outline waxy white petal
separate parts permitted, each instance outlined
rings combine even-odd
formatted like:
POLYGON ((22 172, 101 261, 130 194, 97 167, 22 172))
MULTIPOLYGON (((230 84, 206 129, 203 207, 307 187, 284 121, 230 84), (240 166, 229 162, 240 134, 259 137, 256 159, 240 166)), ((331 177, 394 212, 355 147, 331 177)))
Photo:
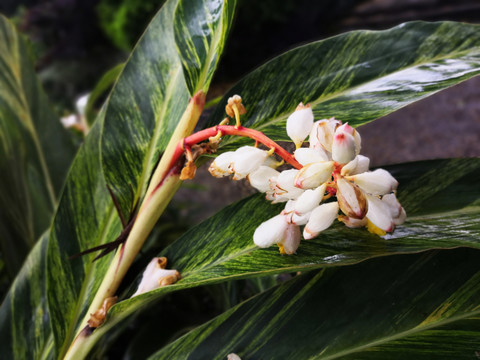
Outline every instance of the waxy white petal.
POLYGON ((292 217, 290 221, 293 224, 298 225, 300 225, 298 226, 307 224, 311 214, 311 212, 307 212, 309 213, 298 215, 300 214, 293 213, 292 217))
POLYGON ((298 148, 309 134, 313 126, 314 116, 311 108, 308 106, 297 110, 288 117, 286 125, 286 130, 288 135, 293 141, 298 148))
POLYGON ((382 197, 382 202, 384 202, 389 208, 394 224, 397 225, 403 224, 406 218, 406 213, 404 209, 398 201, 394 193, 391 194, 387 194, 382 197))
POLYGON ((346 177, 346 178, 355 182, 361 189, 370 194, 375 195, 384 195, 390 193, 396 189, 398 185, 398 183, 389 172, 383 169, 378 169, 371 172, 365 172, 357 175, 351 176, 346 177))
POLYGON ((357 228, 367 226, 367 218, 359 219, 352 218, 345 216, 340 216, 338 217, 339 221, 343 222, 347 227, 352 228, 357 228))
POLYGON ((362 173, 368 171, 370 162, 369 158, 365 156, 361 155, 357 155, 354 159, 341 168, 341 175, 345 176, 348 175, 353 175, 362 173))
POLYGON ((211 174, 212 176, 217 177, 221 177, 230 175, 232 172, 230 168, 231 162, 232 164, 234 152, 233 151, 229 151, 221 154, 212 162, 208 170, 211 174))
POLYGON ((335 130, 342 123, 339 121, 332 118, 330 119, 325 119, 315 122, 313 126, 309 136, 310 148, 322 148, 328 152, 332 151, 333 138, 335 130))
POLYGON ((294 212, 299 215, 304 214, 311 212, 314 208, 318 206, 322 200, 326 190, 326 184, 323 184, 315 189, 311 190, 307 190, 299 197, 295 203, 294 212))
POLYGON ((294 153, 295 158, 300 164, 304 166, 311 163, 325 161, 329 161, 328 155, 326 153, 322 148, 315 148, 317 149, 309 148, 298 148, 294 153))
POLYGON ((275 191, 275 195, 278 196, 285 197, 289 199, 295 199, 299 197, 303 192, 303 190, 299 188, 294 186, 295 177, 296 177, 299 171, 295 169, 288 170, 282 171, 276 180, 275 191))
POLYGON ((363 193, 357 185, 351 183, 342 177, 338 177, 336 183, 338 188, 337 193, 337 197, 339 204, 340 208, 345 215, 349 217, 360 219, 364 218, 367 212, 367 202, 365 197, 363 193))
MULTIPOLYGON (((175 277, 178 279, 181 277, 178 271, 173 269, 167 270, 162 265, 161 258, 154 257, 151 261, 146 268, 142 276, 142 279, 136 291, 132 296, 136 296, 146 292, 154 290, 162 286, 161 281, 163 278, 170 277, 175 277)), ((163 263, 166 265, 166 262, 163 263)))
POLYGON ((355 158, 356 154, 355 142, 354 137, 350 134, 346 132, 338 131, 338 128, 334 136, 332 148, 332 159, 337 162, 341 164, 345 164, 351 161, 355 158))
POLYGON ((258 247, 264 248, 268 247, 281 241, 283 238, 288 225, 284 215, 280 214, 264 222, 257 227, 255 231, 253 236, 254 242, 258 247))
POLYGON ((323 231, 332 225, 333 221, 337 218, 338 214, 339 207, 337 202, 330 202, 332 203, 323 204, 314 209, 311 214, 308 222, 304 229, 303 236, 306 239, 311 239, 315 237, 322 231, 323 231))
POLYGON ((247 178, 251 185, 251 186, 255 188, 261 192, 267 192, 270 188, 270 179, 278 176, 280 173, 274 169, 270 167, 262 165, 259 168, 248 175, 247 178))
POLYGON ((301 234, 300 230, 298 226, 294 224, 289 224, 284 234, 284 238, 279 242, 283 247, 283 252, 286 254, 290 255, 295 253, 299 246, 301 239, 301 234))
POLYGON ((366 216, 371 223, 382 230, 389 232, 393 231, 394 225, 392 217, 388 205, 379 198, 375 196, 371 195, 367 195, 368 211, 366 216))
POLYGON ((231 168, 234 173, 233 179, 238 180, 246 177, 250 173, 254 171, 260 167, 264 162, 268 156, 267 151, 263 150, 250 146, 243 146, 236 150, 233 156, 233 161, 231 165, 231 168))
POLYGON ((334 168, 334 164, 331 160, 327 162, 318 162, 309 164, 303 167, 298 173, 295 179, 295 186, 299 188, 306 189, 310 189, 315 188, 330 180, 332 176, 332 173, 334 168))

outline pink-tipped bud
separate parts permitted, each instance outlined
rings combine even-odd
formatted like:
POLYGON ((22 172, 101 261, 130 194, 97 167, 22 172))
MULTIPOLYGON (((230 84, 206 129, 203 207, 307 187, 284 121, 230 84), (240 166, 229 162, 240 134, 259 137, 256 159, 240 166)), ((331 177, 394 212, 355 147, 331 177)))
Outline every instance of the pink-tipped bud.
POLYGON ((334 168, 334 161, 328 161, 326 162, 318 162, 309 164, 303 167, 298 173, 295 179, 295 186, 299 188, 306 189, 310 189, 318 187, 327 181, 331 179, 334 168))
POLYGON ((288 225, 284 215, 280 214, 264 222, 257 227, 254 233, 253 238, 255 244, 261 248, 265 248, 280 242, 283 238, 288 225))
POLYGON ((304 229, 303 236, 307 240, 315 237, 321 232, 325 230, 332 225, 338 214, 339 207, 337 202, 330 202, 332 203, 323 204, 314 209, 311 214, 309 220, 304 229))
POLYGON ((309 134, 312 128, 313 124, 314 116, 310 105, 304 106, 300 104, 296 111, 289 116, 287 120, 286 126, 286 130, 288 135, 293 141, 297 147, 300 147, 302 143, 309 134))
POLYGON ((345 164, 351 161, 355 158, 356 154, 356 150, 354 137, 347 132, 337 130, 335 133, 332 148, 332 159, 337 162, 341 164, 345 164))
POLYGON ((309 136, 310 148, 322 149, 328 152, 332 151, 333 138, 336 128, 342 123, 339 121, 333 118, 329 119, 325 119, 315 122, 309 136))
POLYGON ((374 195, 384 195, 390 193, 396 189, 398 185, 397 180, 387 171, 383 169, 378 169, 371 172, 366 172, 356 175, 347 177, 347 179, 352 180, 363 190, 368 193, 374 195))
POLYGON ((322 200, 326 190, 326 184, 324 184, 313 190, 307 190, 296 200, 294 210, 296 214, 300 215, 305 214, 310 212, 319 205, 322 200))
POLYGON ((376 196, 370 195, 366 195, 368 203, 368 212, 366 216, 370 222, 380 229, 386 232, 390 232, 394 230, 395 225, 393 221, 391 213, 389 207, 389 205, 376 196))

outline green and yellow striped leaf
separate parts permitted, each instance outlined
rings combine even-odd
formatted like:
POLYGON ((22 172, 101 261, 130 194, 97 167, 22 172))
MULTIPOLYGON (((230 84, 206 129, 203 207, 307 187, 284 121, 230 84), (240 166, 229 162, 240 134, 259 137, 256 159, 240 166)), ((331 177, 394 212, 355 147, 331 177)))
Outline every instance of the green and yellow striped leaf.
POLYGON ((479 350, 480 326, 480 250, 461 248, 447 251, 430 251, 422 254, 406 255, 369 260, 354 266, 320 270, 301 275, 286 283, 271 289, 232 309, 196 329, 153 355, 149 359, 225 359, 228 354, 235 353, 243 359, 464 359, 476 359, 479 350))
POLYGON ((46 281, 45 267, 46 263, 46 255, 48 240, 48 232, 40 238, 28 256, 21 270, 10 289, 0 308, 0 331, 1 355, 2 359, 46 359, 51 352, 53 345, 53 338, 50 329, 50 318, 47 306, 46 281))
POLYGON ((102 139, 102 162, 106 181, 117 196, 126 214, 133 203, 144 195, 149 179, 177 124, 184 112, 190 98, 198 90, 207 90, 222 51, 231 22, 235 4, 235 0, 209 1, 170 0, 165 3, 162 9, 153 20, 132 54, 108 101, 102 139))
MULTIPOLYGON (((57 358, 64 356, 76 335, 86 324, 83 320, 107 270, 113 254, 92 262, 95 255, 69 259, 73 255, 85 250, 115 240, 122 230, 119 217, 114 208, 107 187, 111 187, 116 194, 127 218, 132 205, 143 193, 161 153, 173 132, 191 97, 186 85, 181 62, 182 55, 177 52, 174 40, 174 23, 177 16, 176 8, 183 1, 169 0, 154 18, 126 64, 114 88, 77 156, 71 170, 52 226, 47 254, 47 273, 48 303, 57 358)), ((227 29, 223 17, 211 19, 206 12, 202 23, 207 25, 205 37, 209 30, 223 34, 209 34, 210 45, 220 52, 227 29), (209 25, 215 19, 217 25, 209 25)), ((220 13, 227 12, 223 1, 197 0, 200 5, 220 13)), ((201 65, 210 68, 218 59, 207 58, 202 59, 209 62, 201 65)), ((200 88, 205 89, 205 83, 210 82, 211 72, 203 78, 200 88)), ((183 19, 186 23, 199 20, 198 16, 193 19, 183 19)), ((227 11, 234 10, 230 4, 227 11)))
MULTIPOLYGON (((354 31, 296 48, 275 58, 251 73, 236 84, 223 98, 207 123, 206 127, 216 125, 225 117, 224 108, 228 97, 237 94, 241 95, 247 111, 243 118, 243 125, 261 130, 276 140, 288 140, 284 129, 286 119, 300 102, 311 103, 316 119, 335 117, 354 126, 365 124, 434 93, 472 77, 480 73, 480 26, 450 22, 427 23, 423 22, 411 22, 383 31, 354 31)), ((239 141, 231 138, 226 144, 239 141)))
MULTIPOLYGON (((187 232, 159 255, 168 257, 169 267, 180 271, 182 278, 179 282, 120 302, 111 309, 107 323, 92 335, 92 343, 97 341, 129 315, 148 305, 165 294, 183 289, 237 279, 347 265, 351 265, 372 258, 424 251, 437 248, 452 248, 464 246, 480 249, 480 227, 478 220, 480 213, 480 188, 475 184, 480 174, 480 159, 453 159, 449 160, 425 161, 393 166, 388 168, 393 174, 402 174, 399 195, 409 215, 405 224, 398 227, 394 233, 383 238, 374 235, 363 229, 350 229, 339 223, 323 233, 316 239, 302 242, 295 256, 282 256, 276 247, 261 250, 252 243, 253 232, 258 225, 281 211, 282 205, 273 206, 260 194, 243 200, 226 208, 211 218, 187 232), (443 205, 435 210, 430 207, 432 200, 443 205), (452 177, 437 177, 447 171, 452 177), (431 185, 434 181, 438 185, 432 190, 431 185), (423 207, 430 211, 427 215, 423 207)), ((131 296, 135 289, 134 285, 127 296, 131 296)))
POLYGON ((16 31, 14 25, 0 14, 0 198, 0 245, 1 253, 10 277, 13 279, 21 267, 26 256, 37 240, 49 227, 65 177, 76 150, 68 132, 63 128, 58 118, 51 109, 38 81, 24 41, 16 31))

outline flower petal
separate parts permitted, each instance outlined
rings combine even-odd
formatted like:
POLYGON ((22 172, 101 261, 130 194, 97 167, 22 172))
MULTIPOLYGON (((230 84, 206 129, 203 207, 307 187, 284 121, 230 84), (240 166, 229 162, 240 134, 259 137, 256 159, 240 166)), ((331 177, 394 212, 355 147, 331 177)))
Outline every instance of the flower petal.
POLYGON ((231 165, 231 169, 234 173, 233 180, 238 180, 246 177, 250 173, 254 171, 260 167, 264 162, 268 156, 267 151, 257 148, 250 146, 243 146, 236 150, 233 156, 233 161, 231 165))
POLYGON ((305 214, 312 211, 316 207, 319 205, 322 200, 326 190, 326 183, 315 189, 311 190, 307 190, 300 196, 298 198, 295 204, 294 210, 296 214, 300 215, 305 214))
POLYGON ((251 186, 255 188, 261 192, 267 192, 270 188, 270 178, 277 177, 280 173, 271 167, 262 165, 256 170, 247 175, 247 178, 251 185, 251 186))
POLYGON ((371 195, 366 195, 367 200, 368 204, 368 211, 366 216, 370 222, 383 231, 390 232, 394 230, 394 225, 390 210, 388 205, 379 198, 375 196, 371 195))
POLYGON ((347 132, 339 131, 338 130, 335 133, 332 148, 332 159, 337 162, 341 164, 345 164, 351 161, 355 158, 356 154, 355 140, 353 136, 347 132))
POLYGON ((299 197, 303 192, 303 190, 299 188, 294 186, 294 182, 297 175, 299 171, 295 169, 288 170, 282 171, 276 180, 275 191, 275 196, 288 198, 289 199, 295 199, 299 197))
POLYGON ((280 248, 284 251, 280 252, 290 255, 295 253, 299 246, 301 238, 301 234, 299 226, 293 224, 289 224, 284 234, 284 237, 280 243, 283 247, 280 248))
POLYGON ((256 229, 253 236, 254 242, 258 247, 264 248, 268 247, 276 243, 280 242, 283 238, 287 229, 288 224, 283 214, 280 214, 260 224, 256 229))
POLYGON ((354 159, 341 168, 341 174, 342 176, 359 174, 362 173, 367 172, 369 169, 370 160, 368 157, 361 155, 357 155, 354 159))
POLYGON ((304 230, 303 235, 304 239, 311 239, 315 237, 322 231, 330 227, 333 222, 336 218, 338 214, 339 206, 337 202, 330 202, 319 206, 312 211, 310 218, 304 230))
POLYGON ((298 173, 295 179, 295 186, 299 188, 306 189, 310 189, 318 187, 327 181, 331 179, 334 168, 334 162, 330 161, 325 162, 318 162, 309 164, 303 167, 298 173))
POLYGON ((332 151, 333 138, 335 130, 342 123, 339 121, 333 118, 329 119, 323 119, 319 121, 315 122, 313 126, 309 136, 310 148, 322 148, 328 152, 332 151))
POLYGON ((294 153, 295 158, 300 164, 304 166, 311 163, 325 161, 329 161, 328 155, 326 153, 322 148, 298 148, 294 153))
POLYGON ((366 199, 363 193, 358 186, 348 181, 342 177, 338 177, 336 182, 338 187, 337 196, 340 208, 345 215, 352 218, 360 219, 364 218, 367 212, 368 208, 366 199))
POLYGON ((303 106, 303 104, 300 104, 298 109, 288 117, 286 125, 286 130, 289 137, 293 140, 298 148, 301 144, 309 134, 311 130, 313 125, 314 117, 312 110, 310 106, 303 106))
POLYGON ((394 177, 387 171, 383 169, 378 169, 371 172, 367 172, 352 176, 345 177, 350 180, 352 180, 356 184, 363 190, 368 193, 374 195, 384 195, 390 193, 396 189, 398 185, 398 183, 394 177))
POLYGON ((208 170, 211 174, 212 176, 217 177, 221 177, 230 175, 233 172, 230 170, 230 166, 233 160, 234 151, 230 151, 221 154, 212 162, 208 170))

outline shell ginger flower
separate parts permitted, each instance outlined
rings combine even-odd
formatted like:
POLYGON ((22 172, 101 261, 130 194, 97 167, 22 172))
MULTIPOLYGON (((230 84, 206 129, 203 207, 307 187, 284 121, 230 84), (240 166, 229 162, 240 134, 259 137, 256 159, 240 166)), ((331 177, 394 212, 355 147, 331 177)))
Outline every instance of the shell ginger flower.
POLYGON ((274 150, 269 151, 247 146, 218 156, 208 169, 216 177, 232 175, 235 180, 245 178, 259 191, 266 193, 266 199, 275 203, 286 202, 285 206, 281 213, 260 224, 254 232, 253 238, 255 245, 264 248, 277 244, 282 254, 294 254, 300 243, 301 235, 306 240, 314 238, 330 227, 337 219, 349 227, 365 227, 371 232, 378 235, 384 235, 405 221, 406 215, 405 211, 396 198, 398 183, 389 172, 383 169, 369 170, 369 158, 359 154, 361 149, 361 138, 359 132, 349 125, 333 118, 315 121, 311 106, 300 104, 297 110, 288 117, 286 127, 287 133, 297 147, 293 154, 281 155, 284 159, 293 156, 296 162, 295 169, 276 170, 278 163, 271 156, 274 150), (301 147, 308 136, 308 147, 301 147))

